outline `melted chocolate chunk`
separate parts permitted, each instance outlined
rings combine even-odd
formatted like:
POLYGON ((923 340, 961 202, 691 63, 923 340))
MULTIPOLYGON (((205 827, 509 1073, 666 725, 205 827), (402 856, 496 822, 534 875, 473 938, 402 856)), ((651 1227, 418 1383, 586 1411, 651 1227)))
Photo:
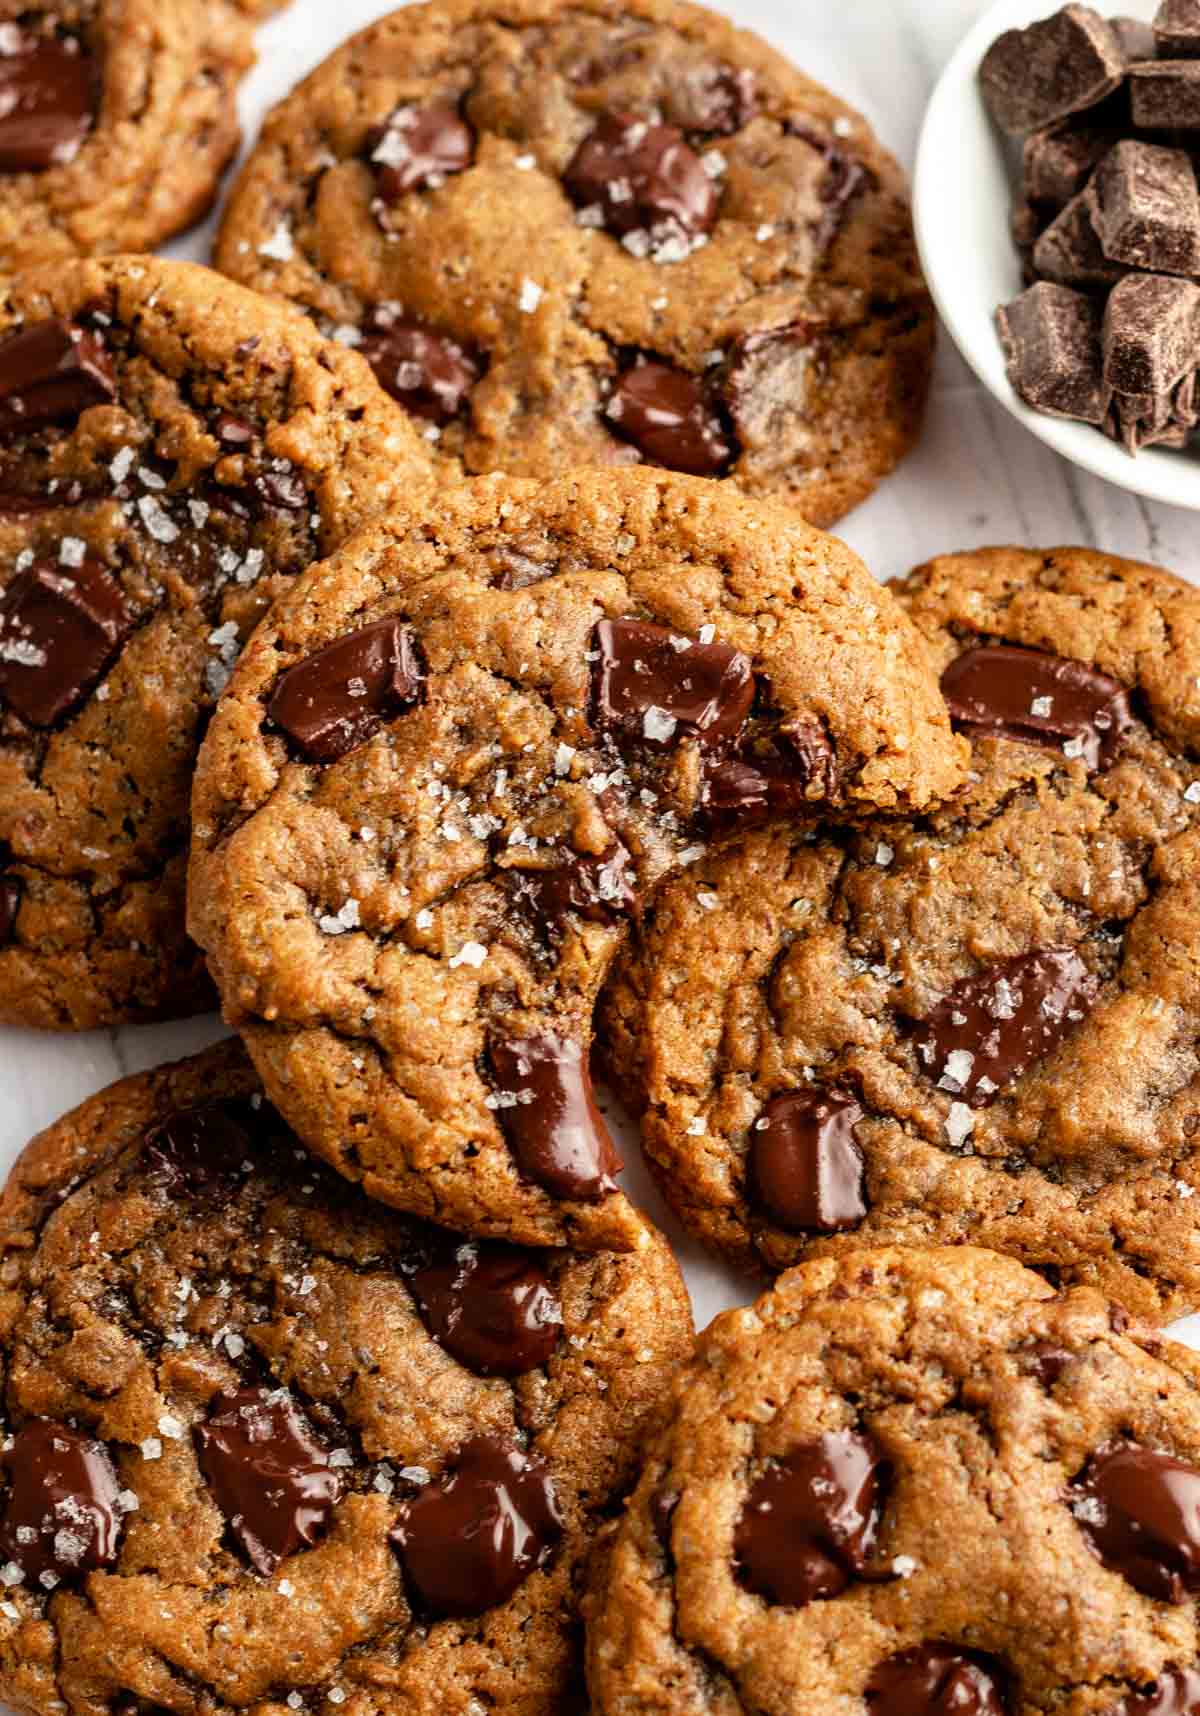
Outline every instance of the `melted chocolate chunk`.
POLYGON ((218 1397, 206 1422, 195 1427, 194 1436, 200 1467, 235 1538, 255 1570, 268 1578, 284 1558, 316 1543, 323 1536, 341 1492, 340 1478, 330 1467, 327 1452, 318 1442, 288 1391, 251 1388, 218 1397))
POLYGON ((876 1667, 865 1690, 870 1716, 1003 1716, 1008 1708, 1004 1671, 996 1661, 979 1653, 964 1651, 948 1643, 927 1643, 888 1658, 876 1667))
POLYGON ((684 371, 662 361, 640 358, 621 373, 605 408, 605 417, 613 429, 637 448, 647 460, 666 468, 700 476, 720 475, 736 455, 736 447, 701 384, 684 371))
POLYGON ((887 1467, 875 1443, 859 1432, 843 1431, 825 1435, 772 1463, 753 1485, 735 1531, 735 1551, 741 1583, 770 1602, 795 1607, 840 1594, 855 1576, 863 1576, 876 1543, 887 1467))
POLYGON ((737 738, 754 702, 755 684, 750 657, 720 642, 701 643, 683 638, 664 627, 629 619, 599 621, 592 638, 597 658, 593 668, 592 718, 597 727, 615 729, 652 747, 665 748, 689 737, 711 750, 737 738))
POLYGON ((24 721, 35 727, 51 727, 78 706, 102 677, 131 627, 131 618, 116 580, 98 560, 86 559, 76 568, 39 560, 12 579, 0 601, 0 698, 24 721))
POLYGON ((302 477, 293 467, 279 469, 270 469, 256 475, 252 483, 253 490, 259 499, 268 505, 288 511, 303 511, 309 506, 308 492, 302 477))
POLYGON ((250 1150, 256 1115, 248 1102, 220 1101, 185 1110, 179 1110, 153 1127, 144 1137, 142 1159, 147 1173, 173 1194, 224 1196, 237 1185, 250 1150))
POLYGON ((623 913, 636 914, 638 907, 638 896, 631 879, 633 861, 630 851, 617 836, 604 854, 597 856, 568 852, 553 868, 509 871, 519 898, 526 899, 539 919, 554 929, 571 912, 593 923, 608 924, 623 913))
POLYGON ((995 963, 978 974, 961 980, 925 1019, 916 1023, 912 1034, 921 1068, 944 1090, 976 1107, 986 1106, 1004 1088, 1054 1051, 1089 1011, 1101 985, 1074 950, 1052 946, 995 963))
POLYGON ((446 177, 462 172, 472 163, 475 144, 474 134, 453 103, 432 103, 422 108, 407 105, 393 114, 381 132, 373 135, 371 157, 377 168, 376 186, 379 194, 387 204, 395 202, 412 190, 439 187, 446 177))
POLYGON ((1166 1669, 1154 1684, 1142 1691, 1128 1695, 1112 1708, 1111 1716, 1196 1716, 1200 1709, 1200 1669, 1171 1667, 1166 1669))
POLYGON ((413 414, 443 427, 463 410, 474 386, 481 378, 485 367, 476 352, 452 339, 429 329, 415 319, 389 315, 377 309, 364 325, 367 334, 358 349, 372 367, 380 383, 390 395, 413 414))
POLYGON ((534 1570, 546 1564, 561 1534, 563 1522, 548 1469, 541 1461, 494 1436, 477 1436, 459 1449, 454 1467, 403 1506, 390 1538, 400 1555, 409 1581, 422 1602, 436 1615, 476 1616, 506 1601, 534 1570))
POLYGON ((1127 690, 1120 682, 1080 662, 1040 651, 1004 645, 990 645, 969 649, 949 665, 942 677, 942 689, 954 723, 972 733, 996 735, 1064 749, 1066 755, 1081 757, 1091 771, 1109 767, 1133 721, 1127 690))
POLYGON ((73 161, 94 120, 93 63, 74 38, 22 36, 15 47, 0 53, 0 173, 40 172, 73 161))
POLYGON ((52 318, 21 330, 0 341, 0 437, 10 438, 47 425, 75 419, 89 407, 115 398, 115 380, 109 356, 99 335, 74 326, 61 318, 52 318))
POLYGON ((779 750, 774 754, 752 755, 710 763, 704 774, 703 797, 705 808, 715 820, 733 819, 752 822, 775 816, 794 816, 832 800, 838 790, 839 772, 834 746, 817 721, 799 718, 780 730, 778 737, 779 750))
POLYGON ((1053 1387, 1075 1356, 1070 1350, 1042 1342, 1036 1344, 1030 1349, 1029 1362, 1029 1369, 1047 1389, 1053 1387))
POLYGON ((12 873, 0 874, 0 947, 9 945, 15 939, 16 921, 23 893, 23 884, 19 876, 12 873))
POLYGON ((864 1114, 854 1097, 836 1090, 793 1093, 776 1098, 766 1106, 751 1135, 750 1171, 756 1197, 775 1223, 791 1231, 837 1232, 857 1227, 867 1213, 864 1185, 864 1162, 854 1136, 854 1127, 864 1114))
MULTIPOLYGON (((580 145, 565 171, 564 186, 575 203, 616 238, 642 233, 647 244, 676 243, 682 251, 711 230, 716 218, 718 201, 716 188, 701 160, 678 129, 622 114, 607 114, 580 145)), ((635 254, 643 253, 630 242, 635 254)))
POLYGON ((546 1033, 534 1037, 493 1039, 490 1049, 492 1080, 498 1105, 497 1118, 522 1173, 558 1198, 594 1202, 616 1190, 615 1176, 623 1165, 595 1101, 587 1061, 579 1042, 546 1033))
POLYGON ((424 1322, 438 1343, 467 1368, 482 1376, 514 1377, 544 1365, 557 1346, 562 1330, 562 1308, 533 1252, 505 1245, 470 1242, 459 1247, 452 1258, 431 1263, 415 1272, 409 1280, 424 1322))
POLYGON ((1070 1505, 1082 1532, 1101 1561, 1128 1580, 1138 1590, 1155 1599, 1179 1605, 1200 1589, 1200 1469, 1166 1454, 1127 1442, 1112 1442, 1099 1449, 1069 1492, 1070 1505))
POLYGON ((314 652, 282 675, 268 704, 269 718, 288 735, 306 758, 318 762, 333 763, 367 741, 383 723, 417 700, 423 676, 410 630, 394 617, 371 624, 314 652))
POLYGON ((87 1572, 114 1564, 117 1557, 122 1514, 119 1502, 120 1486, 106 1445, 58 1422, 35 1418, 18 1431, 2 1462, 10 1486, 0 1528, 0 1559, 20 1567, 28 1583, 50 1590, 63 1581, 78 1581, 87 1572))

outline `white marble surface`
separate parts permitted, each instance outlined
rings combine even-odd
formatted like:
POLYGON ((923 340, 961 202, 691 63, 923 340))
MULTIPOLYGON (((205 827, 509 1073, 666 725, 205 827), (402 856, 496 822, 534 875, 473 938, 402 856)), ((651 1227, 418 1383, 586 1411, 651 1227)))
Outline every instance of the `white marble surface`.
MULTIPOLYGON (((934 553, 994 542, 1082 543, 1162 562, 1200 580, 1197 522, 1193 515, 1143 502, 1073 470, 1033 439, 984 394, 944 339, 930 418, 922 445, 897 476, 842 526, 842 532, 881 579, 894 576, 934 553)), ((924 106, 942 63, 983 6, 979 0, 730 0, 722 9, 766 37, 864 111, 890 147, 910 165, 924 106)), ((223 1032, 216 1019, 55 1039, 16 1031, 0 1031, 0 1173, 34 1131, 113 1078, 200 1047, 223 1032)), ((250 138, 266 109, 345 35, 391 8, 378 0, 297 0, 260 32, 260 64, 244 90, 244 120, 250 138)), ((748 1296, 748 1288, 683 1247, 683 1254, 700 1326, 717 1310, 748 1296)), ((660 1207, 634 1165, 627 1176, 631 1189, 656 1211, 660 1207)), ((175 250, 204 259, 207 234, 200 233, 175 250)), ((626 1152, 637 1161, 632 1138, 626 1152)))

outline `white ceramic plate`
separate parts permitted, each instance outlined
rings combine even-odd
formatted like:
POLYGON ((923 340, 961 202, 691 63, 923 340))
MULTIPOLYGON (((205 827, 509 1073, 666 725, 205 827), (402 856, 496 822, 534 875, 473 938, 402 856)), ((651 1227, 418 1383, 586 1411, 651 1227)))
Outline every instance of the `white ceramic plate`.
MULTIPOLYGON (((1123 488, 1157 501, 1200 510, 1200 450, 1147 449, 1134 458, 1091 426, 1051 418, 1030 410, 1015 394, 1008 381, 994 321, 995 309, 1022 291, 1021 266, 1008 229, 1012 184, 1003 139, 987 115, 978 86, 978 68, 989 46, 1004 30, 1024 27, 1056 10, 1056 0, 998 0, 970 31, 949 62, 929 104, 921 136, 914 182, 915 221, 923 265, 939 311, 962 355, 992 394, 1039 439, 1077 465, 1123 488)), ((1103 12, 1152 20, 1157 0, 1121 0, 1097 7, 1103 12)))

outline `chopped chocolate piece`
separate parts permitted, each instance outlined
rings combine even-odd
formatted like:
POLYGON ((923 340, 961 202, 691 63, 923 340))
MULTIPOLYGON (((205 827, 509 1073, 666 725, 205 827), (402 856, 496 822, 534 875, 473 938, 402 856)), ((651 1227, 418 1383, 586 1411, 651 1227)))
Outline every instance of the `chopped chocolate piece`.
POLYGON ((252 486, 258 497, 268 505, 291 511, 304 511, 309 504, 308 491, 302 476, 291 467, 284 469, 272 469, 258 474, 254 479, 252 486))
POLYGON ((8 946, 15 939, 17 918, 23 893, 23 884, 21 878, 12 871, 0 875, 0 947, 8 946))
POLYGON ((1180 1668, 1172 1666, 1164 1670, 1155 1683, 1143 1691, 1129 1694, 1113 1707, 1111 1716, 1197 1716, 1200 1711, 1200 1669, 1193 1667, 1180 1668))
POLYGON ((619 376, 605 409, 605 417, 615 431, 635 445, 645 458, 666 468, 701 476, 720 475, 737 452, 701 383, 681 369, 657 360, 639 358, 619 376))
POLYGON ((1200 423, 1200 402, 1197 398, 1197 372, 1191 372, 1163 395, 1114 393, 1111 407, 1103 426, 1105 434, 1125 447, 1132 456, 1146 446, 1163 445, 1177 449, 1187 446, 1200 423))
POLYGON ((398 109, 371 139, 371 158, 377 167, 376 189, 386 203, 396 202, 411 190, 439 187, 447 177, 464 171, 472 162, 475 144, 474 133, 462 118, 456 106, 449 103, 433 103, 425 107, 407 106, 398 109))
POLYGON ((542 1461, 495 1436, 475 1436, 457 1451, 452 1468, 403 1505, 389 1539, 398 1551, 410 1583, 421 1602, 437 1616, 477 1616, 507 1600, 534 1570, 546 1564, 561 1535, 563 1522, 549 1470, 542 1461))
POLYGON ((1161 61, 1133 65, 1128 76, 1132 119, 1137 127, 1148 130, 1188 130, 1200 128, 1200 60, 1161 61))
POLYGON ((220 413, 214 425, 214 435, 221 446, 232 451, 243 451, 251 446, 255 439, 255 432, 253 426, 244 420, 230 413, 220 413))
POLYGON ((648 251, 651 245, 686 250, 711 230, 717 216, 718 192, 700 157, 678 129, 625 114, 606 114, 577 149, 563 176, 567 193, 592 220, 620 239, 641 233, 648 251))
POLYGON ((1200 1469, 1165 1453, 1125 1441, 1113 1441, 1098 1449, 1071 1488, 1068 1501, 1082 1532, 1099 1558, 1138 1590, 1159 1601, 1180 1604, 1200 1589, 1200 1469))
POLYGON ((823 256, 839 230, 847 206, 868 181, 868 170, 858 161, 841 149, 828 133, 794 117, 787 121, 787 129, 790 134, 801 138, 823 157, 826 170, 820 189, 820 197, 824 212, 813 228, 813 245, 817 257, 823 256))
POLYGON ((514 1377, 544 1365, 556 1348, 562 1332, 562 1307, 533 1252, 501 1244, 471 1241, 460 1245, 451 1257, 429 1263, 412 1274, 410 1283, 424 1322, 438 1343, 464 1366, 482 1376, 514 1377))
POLYGON ((72 420, 90 406, 114 399, 115 385, 110 359, 100 337, 60 318, 52 318, 23 329, 0 342, 0 436, 7 439, 58 422, 72 420))
POLYGON ((417 699, 423 676, 410 631, 398 619, 387 619, 362 628, 313 653, 283 674, 267 706, 270 719, 289 736, 305 756, 317 762, 334 762, 368 740, 378 727, 417 699))
POLYGON ((693 70, 687 66, 680 80, 671 84, 662 94, 662 108, 665 119, 685 132, 699 132, 717 135, 731 135, 743 128, 759 111, 756 74, 752 69, 713 64, 693 70))
POLYGON ((767 1105, 751 1132, 750 1173, 757 1200, 776 1223, 790 1231, 837 1232, 855 1228, 866 1217, 863 1158, 854 1137, 854 1127, 864 1114, 855 1098, 833 1089, 793 1093, 775 1098, 767 1105))
POLYGON ((0 1559, 17 1566, 33 1590, 49 1591, 62 1582, 78 1583, 88 1571, 113 1565, 117 1558, 122 1516, 119 1503, 120 1486, 106 1445, 64 1424, 36 1418, 22 1426, 1 1458, 10 1486, 0 1525, 0 1559))
POLYGON ((1007 31, 994 42, 981 64, 980 77, 985 102, 995 122, 1009 134, 1024 135, 1097 104, 1119 87, 1126 66, 1121 46, 1110 25, 1089 7, 1073 4, 1025 29, 1007 31))
POLYGON ((1116 756, 1133 721, 1127 688, 1119 681, 1077 660, 1026 647, 998 644, 967 649, 947 666, 940 684, 955 726, 977 736, 988 732, 1026 742, 1049 745, 1083 761, 1090 771, 1108 767, 1116 756))
POLYGON ((0 174, 38 172, 73 161, 94 120, 97 83, 93 62, 74 37, 26 35, 0 53, 0 174))
POLYGON ((602 855, 586 855, 569 850, 553 867, 537 869, 512 869, 508 871, 519 896, 529 901, 551 928, 570 912, 593 923, 609 924, 622 913, 636 913, 639 899, 631 878, 633 863, 630 851, 617 837, 602 855))
POLYGON ((736 1528, 734 1544, 740 1582, 770 1602, 795 1607, 836 1596, 867 1569, 878 1534, 887 1469, 878 1447, 866 1436, 853 1430, 828 1433, 772 1462, 751 1487, 736 1528))
POLYGON ((1041 281, 996 314, 1009 379, 1016 392, 1032 408, 1056 416, 1099 424, 1103 422, 1112 392, 1103 380, 1100 311, 1089 298, 1068 288, 1041 281))
POLYGON ((12 579, 0 600, 0 699, 32 727, 49 727, 70 714, 97 684, 133 624, 119 584, 99 561, 89 558, 72 568, 39 560, 12 579))
POLYGON ((1105 254, 1111 259, 1150 273, 1191 275, 1200 271, 1200 196, 1192 163, 1185 151, 1126 139, 1115 146, 1099 165, 1088 189, 1091 220, 1105 254))
POLYGON ((1113 290, 1105 310, 1103 330, 1104 376, 1107 387, 1124 394, 1165 394, 1187 373, 1200 366, 1200 286, 1185 280, 1157 275, 1130 275, 1113 290))
POLYGON ((1068 1349, 1043 1342, 1039 1342, 1030 1349, 1029 1368, 1045 1388, 1053 1388, 1075 1355, 1068 1349))
POLYGON ((1033 248, 1047 223, 1037 208, 1023 198, 1016 198, 1010 212, 1010 230, 1014 245, 1031 271, 1033 248))
MULTIPOLYGON (((1184 60, 1200 58, 1200 0, 1161 0, 1153 24, 1153 34, 1157 47, 1157 57, 1164 60, 1184 60)), ((1155 57, 1152 51, 1146 58, 1155 57)))
POLYGON ((1023 149, 1023 189, 1027 200, 1046 209, 1060 210, 1085 188, 1096 166, 1120 140, 1115 130, 1090 126, 1064 126, 1033 133, 1025 141, 1023 149))
POLYGON ((522 1173, 558 1198, 594 1202, 618 1189, 614 1177, 623 1166, 595 1100, 587 1060, 579 1042, 547 1033, 521 1038, 494 1038, 489 1051, 497 1106, 497 1119, 522 1173))
POLYGON ((1153 60, 1157 57, 1157 42, 1153 25, 1142 20, 1126 16, 1120 16, 1110 19, 1110 24, 1119 42, 1127 67, 1137 62, 1153 60))
POLYGON ((1033 254, 1034 267, 1038 274, 1048 281, 1064 285, 1087 286, 1112 284, 1124 277, 1128 268, 1106 256, 1093 223, 1089 193, 1085 190, 1068 203, 1037 240, 1033 254))
POLYGON ((985 1105, 1038 1062, 1053 1052, 1090 1010, 1101 985, 1072 949, 1050 947, 996 962, 957 983, 925 1019, 915 1022, 912 1033, 919 1066, 942 1090, 976 1108, 985 1105))
POLYGON ((814 800, 807 797, 807 781, 799 772, 787 772, 777 764, 769 765, 725 758, 709 766, 704 775, 703 803, 710 816, 719 821, 730 819, 752 822, 775 816, 791 816, 814 808, 814 800))
POLYGON ((196 1197, 224 1197, 239 1183, 251 1144, 254 1111, 248 1103, 223 1101, 176 1112, 153 1127, 143 1138, 143 1160, 148 1176, 175 1197, 183 1194, 196 1197))
POLYGON ((234 1537, 257 1572, 269 1578, 283 1559, 316 1543, 325 1533, 341 1491, 340 1477, 330 1466, 328 1451, 317 1442, 308 1422, 286 1389, 251 1388, 216 1398, 207 1421, 194 1427, 194 1438, 200 1467, 234 1537))
POLYGON ((1000 1664, 990 1657, 942 1643, 926 1643, 889 1657, 875 1668, 865 1690, 869 1716, 1005 1716, 1010 1706, 1005 1693, 1005 1676, 1000 1664))
POLYGON ((593 721, 600 727, 614 728, 652 747, 666 747, 690 737, 709 749, 736 739, 754 702, 755 684, 750 658, 720 641, 697 642, 657 625, 629 619, 599 621, 592 636, 597 657, 593 669, 593 721))
POLYGON ((442 427, 459 414, 485 368, 476 352, 447 336, 436 333, 413 318, 394 316, 379 306, 363 324, 367 334, 358 349, 372 367, 382 387, 411 413, 442 427))

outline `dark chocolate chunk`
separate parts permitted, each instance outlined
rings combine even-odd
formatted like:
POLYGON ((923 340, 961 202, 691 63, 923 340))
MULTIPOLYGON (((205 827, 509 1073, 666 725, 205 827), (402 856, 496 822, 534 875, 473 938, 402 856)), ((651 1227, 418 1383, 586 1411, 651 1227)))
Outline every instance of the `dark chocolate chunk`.
POLYGON ((619 375, 605 408, 605 417, 614 430, 635 445, 645 458, 663 467, 699 476, 715 476, 723 472, 738 451, 705 389, 695 378, 672 365, 653 359, 639 358, 619 375))
POLYGON ((924 1020, 917 1021, 912 1032, 920 1067, 940 1088, 975 1107, 986 1106, 1003 1089, 1053 1052, 1075 1028, 1095 1001, 1100 984, 1075 951, 1052 946, 991 964, 975 975, 961 980, 924 1020))
POLYGON ((506 1601, 535 1569, 546 1565, 561 1535, 563 1523, 549 1470, 542 1461, 493 1436, 477 1436, 460 1448, 451 1469, 402 1506, 390 1539, 400 1554, 408 1580, 421 1602, 437 1616, 476 1616, 506 1601))
POLYGON ((835 1597, 866 1570, 877 1539, 887 1472, 881 1452, 868 1437, 854 1430, 828 1433, 770 1464, 753 1484, 737 1524, 734 1541, 738 1575, 744 1586, 774 1603, 799 1608, 815 1600, 835 1597))
POLYGON ((684 131, 726 136, 741 130, 759 111, 756 73, 750 68, 736 69, 728 65, 708 64, 695 69, 688 67, 662 93, 662 110, 668 123, 684 131))
POLYGON ((921 1645, 889 1657, 875 1668, 865 1690, 870 1716, 1004 1716, 1010 1705, 1006 1696, 1004 1671, 996 1661, 979 1653, 965 1651, 948 1643, 933 1642, 921 1645))
POLYGON ((828 250, 842 225, 848 205, 870 180, 867 169, 838 145, 828 133, 796 118, 787 120, 786 127, 788 134, 801 138, 822 157, 825 169, 819 192, 823 212, 812 229, 814 255, 818 260, 828 250))
POLYGON ((96 88, 93 62, 74 37, 24 35, 0 51, 0 173, 11 174, 42 171, 70 163, 76 156, 94 121, 96 88))
POLYGON ((1193 1667, 1170 1667, 1165 1669, 1156 1682, 1145 1690, 1129 1694, 1112 1708, 1111 1716, 1197 1716, 1200 1711, 1200 1669, 1193 1667))
POLYGON ((594 923, 609 923, 622 914, 638 911, 638 896, 632 880, 633 857, 622 841, 616 837, 603 855, 586 855, 569 850, 553 867, 541 869, 513 869, 508 872, 520 897, 531 903, 540 919, 553 927, 570 912, 594 923))
POLYGON ((1127 273, 1127 268, 1106 256, 1093 223, 1091 198, 1087 189, 1072 199, 1040 235, 1034 244, 1033 259, 1035 271, 1048 282, 1069 286, 1097 286, 1114 284, 1127 273))
POLYGON ((1091 771, 1107 768, 1118 754, 1133 721, 1128 692, 1118 680, 1082 662, 1031 648, 1000 644, 971 647, 953 660, 942 674, 941 689, 954 723, 973 737, 989 734, 1063 749, 1068 758, 1080 758, 1091 771))
POLYGON ((398 109, 372 139, 371 158, 377 167, 376 184, 379 195, 390 204, 413 190, 439 187, 447 177, 462 172, 472 164, 475 144, 474 134, 453 103, 432 103, 424 107, 406 106, 398 109))
POLYGON ((690 737, 706 748, 716 748, 736 740, 754 703, 755 683, 750 658, 726 644, 688 639, 661 626, 630 619, 599 621, 593 635, 592 718, 597 727, 614 729, 651 746, 666 747, 690 737))
POLYGON ((1197 387, 1197 372, 1191 371, 1172 388, 1162 394, 1136 394, 1114 393, 1110 410, 1103 427, 1106 434, 1123 445, 1132 455, 1147 445, 1164 445, 1179 448, 1187 445, 1200 423, 1200 392, 1197 387))
POLYGON ((587 1059, 579 1042, 547 1032, 534 1036, 493 1039, 489 1050, 497 1118, 522 1173, 558 1198, 594 1202, 616 1190, 615 1177, 623 1165, 595 1101, 587 1059))
POLYGON ((1009 381, 1018 395, 1034 409, 1051 415, 1098 424, 1103 422, 1112 395, 1103 378, 1100 311, 1089 297, 1062 286, 1039 281, 1012 303, 999 309, 996 317, 1009 381))
POLYGON ((48 1590, 63 1582, 77 1582, 89 1571, 115 1564, 121 1528, 120 1486, 106 1445, 62 1423, 38 1418, 23 1425, 2 1457, 9 1486, 0 1528, 0 1559, 19 1568, 29 1584, 48 1590))
POLYGON ((1119 16, 1109 20, 1119 43, 1128 68, 1137 62, 1152 60, 1157 56, 1157 40, 1153 26, 1145 21, 1127 16, 1119 16))
POLYGON ((1124 53, 1110 25, 1089 7, 1070 3, 1049 17, 1025 28, 1007 31, 994 42, 981 63, 980 78, 985 103, 997 124, 1009 134, 1024 135, 1096 105, 1120 86, 1125 68, 1124 53))
POLYGON ((269 1578, 283 1559, 321 1540, 341 1492, 341 1480, 291 1395, 284 1389, 250 1388, 216 1398, 206 1423, 195 1425, 194 1437, 200 1468, 236 1540, 256 1571, 269 1578))
POLYGON ((268 505, 290 511, 304 511, 309 505, 308 491, 301 474, 288 464, 280 468, 268 469, 257 474, 253 480, 252 487, 257 497, 268 505))
POLYGON ((51 727, 77 707, 100 680, 133 624, 118 583, 99 561, 87 558, 77 567, 39 561, 15 576, 0 599, 0 698, 23 720, 35 727, 51 727))
POLYGON ((742 446, 751 449, 775 446, 785 427, 802 417, 810 391, 813 368, 817 355, 820 324, 799 320, 780 327, 744 335, 734 342, 716 380, 742 446))
MULTIPOLYGON (((1158 58, 1165 60, 1187 60, 1200 58, 1200 0, 1161 0, 1153 22, 1152 30, 1158 58)), ((1155 54, 1153 49, 1143 58, 1154 58, 1155 54)))
POLYGON ((231 452, 244 451, 252 445, 256 438, 253 426, 248 422, 228 412, 223 412, 218 416, 214 425, 214 435, 221 446, 231 452))
POLYGON ((1092 126, 1067 126, 1033 133, 1025 141, 1023 151, 1023 186, 1025 197, 1040 210, 1060 210, 1085 189, 1094 169, 1119 141, 1119 135, 1111 129, 1092 126))
POLYGON ((23 884, 20 877, 12 872, 0 873, 0 947, 7 946, 15 939, 17 918, 23 893, 23 884))
POLYGON ((562 1332, 562 1307, 534 1253, 502 1244, 468 1242, 458 1247, 453 1256, 426 1264, 408 1279, 424 1321, 438 1343, 466 1368, 482 1376, 514 1377, 544 1365, 555 1350, 562 1332))
POLYGON ((1075 1356, 1070 1350, 1044 1342, 1038 1342, 1030 1349, 1029 1368, 1045 1388, 1053 1387, 1075 1356))
POLYGON ((635 254, 649 254, 653 248, 663 251, 662 259, 674 259, 675 250, 684 253, 712 228, 717 214, 718 192, 701 159, 677 128, 622 114, 607 114, 580 145, 564 173, 564 188, 590 221, 622 239, 635 254))
POLYGON ((814 808, 814 801, 807 796, 805 778, 801 772, 788 772, 777 764, 733 758, 717 760, 704 770, 703 805, 713 821, 736 820, 750 823, 772 817, 792 816, 814 808))
POLYGON ((423 676, 410 630, 394 617, 371 624, 320 649, 283 673, 267 706, 271 720, 289 736, 307 759, 333 763, 367 741, 384 722, 395 716, 418 698, 423 676))
POLYGON ((1160 275, 1130 275, 1111 292, 1103 318, 1104 380, 1114 391, 1126 394, 1163 394, 1200 364, 1200 287, 1191 281, 1160 275))
POLYGON ((1200 196, 1191 159, 1183 150, 1127 139, 1117 144, 1100 162, 1088 189, 1092 223, 1106 255, 1112 260, 1149 273, 1191 275, 1200 271, 1200 196))
POLYGON ((1148 130, 1192 130, 1200 128, 1200 61, 1180 59, 1136 64, 1129 69, 1129 86, 1132 121, 1137 128, 1148 130))
POLYGON ((226 1196, 241 1179, 243 1166, 252 1147, 255 1114, 249 1102, 221 1101, 173 1113, 148 1131, 143 1142, 142 1160, 147 1173, 174 1196, 184 1193, 196 1196, 226 1196))
POLYGON ((1105 1445, 1096 1452, 1069 1492, 1068 1501, 1083 1534, 1099 1558, 1141 1592, 1157 1600, 1178 1604, 1200 1589, 1200 1469, 1164 1453, 1122 1440, 1105 1445))
POLYGON ((100 337, 60 318, 52 318, 17 331, 0 342, 0 437, 10 438, 51 424, 76 419, 86 408, 115 398, 115 381, 109 356, 100 337))
POLYGON ((394 316, 380 306, 365 323, 366 336, 358 349, 371 365, 381 385, 396 400, 415 415, 442 427, 462 411, 472 390, 483 374, 483 365, 476 352, 449 337, 434 332, 413 318, 394 316))
POLYGON ((803 1091, 777 1097, 767 1105, 751 1132, 750 1172, 756 1200, 777 1224, 790 1231, 837 1232, 855 1228, 867 1214, 864 1186, 864 1162, 853 1131, 864 1112, 854 1097, 832 1088, 824 1091, 803 1091))

